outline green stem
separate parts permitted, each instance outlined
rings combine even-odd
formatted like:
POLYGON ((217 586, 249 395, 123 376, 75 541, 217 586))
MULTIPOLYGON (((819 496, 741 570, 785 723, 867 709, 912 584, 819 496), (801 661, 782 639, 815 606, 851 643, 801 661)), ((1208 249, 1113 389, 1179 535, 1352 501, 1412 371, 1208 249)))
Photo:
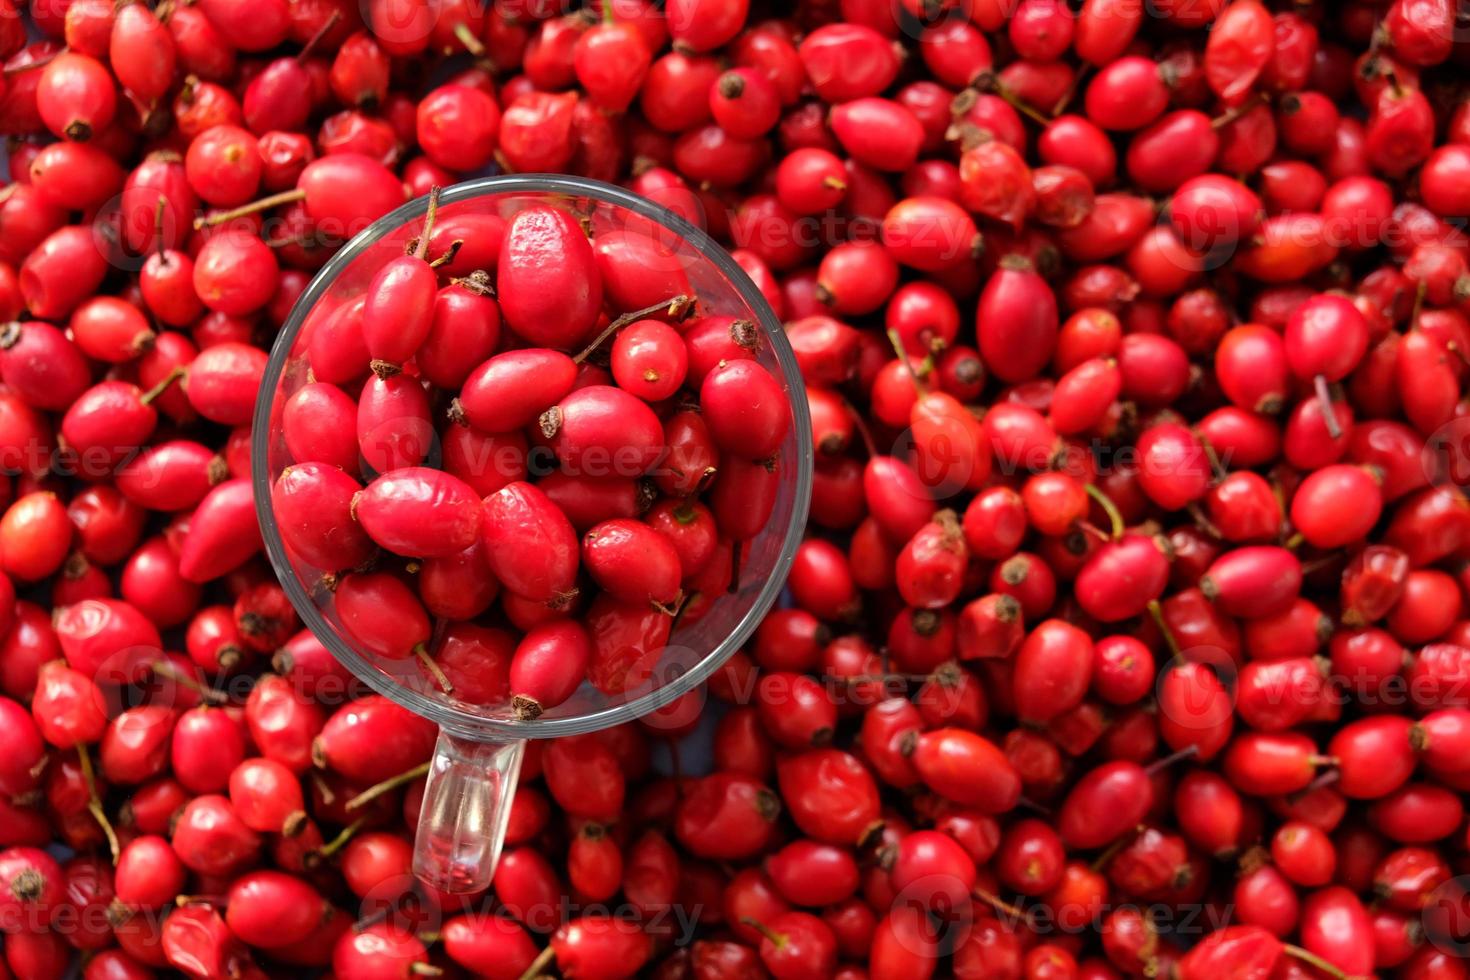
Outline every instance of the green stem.
POLYGON ((292 203, 304 199, 306 195, 305 191, 299 188, 293 188, 257 200, 233 209, 218 212, 195 219, 193 227, 197 230, 221 224, 278 206, 292 203))
POLYGON ((143 405, 150 405, 177 381, 185 376, 187 372, 185 367, 180 365, 174 367, 168 374, 155 385, 141 395, 140 400, 143 405))
POLYGON ((80 767, 89 796, 87 808, 102 830, 109 846, 112 862, 116 866, 120 856, 120 845, 115 831, 103 808, 97 790, 94 768, 86 744, 79 742, 76 747, 80 767))
POLYGON ((1109 518, 1113 540, 1118 540, 1123 536, 1126 526, 1123 517, 1110 497, 1094 484, 1088 483, 1084 488, 1088 495, 1096 501, 1109 518))
POLYGON ((788 939, 785 935, 774 931, 760 921, 747 916, 741 918, 740 923, 758 931, 766 939, 779 948, 785 945, 788 939))
POLYGON ((456 37, 470 54, 477 58, 484 58, 486 51, 480 40, 474 34, 467 24, 461 22, 456 24, 453 31, 456 37))
POLYGON ((1165 621, 1160 603, 1156 600, 1150 600, 1147 606, 1148 611, 1162 635, 1174 661, 1181 664, 1185 662, 1182 651, 1175 637, 1165 621))
POLYGON ((536 980, 555 959, 555 951, 553 946, 547 945, 520 976, 518 980, 536 980))
POLYGON ((317 849, 315 853, 321 858, 329 858, 346 845, 364 825, 366 818, 359 818, 348 825, 339 832, 337 836, 317 849))
POLYGON ((928 394, 926 386, 920 379, 919 371, 914 368, 912 361, 905 350, 901 338, 895 329, 887 329, 885 333, 897 357, 906 370, 915 389, 917 397, 921 398, 928 394))
POLYGON ((346 810, 350 811, 358 809, 375 799, 429 773, 430 763, 426 762, 370 787, 348 801, 345 805, 346 810))
POLYGON ((1287 955, 1306 963, 1327 974, 1339 980, 1348 980, 1348 974, 1330 962, 1315 954, 1301 947, 1291 944, 1283 944, 1283 950, 1287 955))

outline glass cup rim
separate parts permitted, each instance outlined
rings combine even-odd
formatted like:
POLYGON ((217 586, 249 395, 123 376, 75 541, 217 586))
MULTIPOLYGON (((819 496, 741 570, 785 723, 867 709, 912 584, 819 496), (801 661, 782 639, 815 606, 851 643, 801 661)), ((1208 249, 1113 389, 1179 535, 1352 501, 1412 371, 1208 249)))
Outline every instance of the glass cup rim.
POLYGON ((779 554, 755 601, 720 643, 683 674, 633 700, 581 715, 525 721, 486 718, 446 705, 396 682, 372 665, 341 638, 306 591, 285 552, 271 505, 272 478, 269 469, 270 421, 276 393, 293 345, 310 311, 354 260, 384 237, 427 212, 428 195, 415 198, 373 222, 344 245, 318 271, 297 300, 272 345, 252 417, 251 472, 255 509, 270 563, 303 623, 350 672, 380 695, 458 735, 481 740, 555 737, 582 734, 625 722, 667 705, 707 678, 749 638, 780 594, 802 538, 809 510, 814 467, 810 419, 801 372, 781 324, 765 298, 731 255, 707 234, 667 208, 619 187, 587 178, 558 175, 534 174, 481 177, 441 189, 439 206, 490 196, 549 193, 594 199, 635 212, 680 236, 705 259, 713 263, 754 313, 778 363, 790 397, 791 422, 798 446, 792 509, 779 554))

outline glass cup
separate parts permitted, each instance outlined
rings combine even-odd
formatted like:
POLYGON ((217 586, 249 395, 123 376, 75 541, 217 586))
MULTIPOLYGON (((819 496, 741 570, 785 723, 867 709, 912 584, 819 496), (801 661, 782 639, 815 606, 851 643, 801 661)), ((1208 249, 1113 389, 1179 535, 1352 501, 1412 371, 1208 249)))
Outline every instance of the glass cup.
POLYGON ((306 288, 275 341, 253 419, 253 477, 257 512, 271 563, 302 620, 343 665, 375 691, 438 725, 440 733, 429 773, 417 835, 414 870, 424 881, 446 892, 473 892, 485 888, 493 877, 527 739, 579 735, 623 723, 669 703, 701 683, 747 639, 779 595, 802 534, 809 506, 813 456, 806 398, 795 357, 771 308, 731 256, 699 229, 668 210, 623 189, 592 180, 555 176, 498 176, 466 182, 441 191, 435 227, 453 226, 456 217, 489 214, 506 218, 529 205, 553 203, 577 214, 592 236, 630 230, 650 235, 663 247, 660 253, 683 269, 697 298, 697 314, 725 314, 754 321, 763 337, 757 357, 785 389, 791 409, 791 427, 779 451, 780 491, 772 516, 757 536, 741 545, 738 579, 730 592, 717 598, 698 621, 677 624, 648 679, 613 696, 585 682, 568 700, 530 721, 518 719, 509 702, 486 705, 463 702, 434 684, 413 657, 395 661, 377 658, 354 644, 335 617, 331 589, 321 587, 327 569, 313 568, 287 553, 272 513, 271 485, 291 460, 282 433, 283 404, 309 379, 306 353, 310 332, 344 304, 361 295, 376 272, 423 229, 428 198, 414 200, 372 224, 338 251, 306 288))

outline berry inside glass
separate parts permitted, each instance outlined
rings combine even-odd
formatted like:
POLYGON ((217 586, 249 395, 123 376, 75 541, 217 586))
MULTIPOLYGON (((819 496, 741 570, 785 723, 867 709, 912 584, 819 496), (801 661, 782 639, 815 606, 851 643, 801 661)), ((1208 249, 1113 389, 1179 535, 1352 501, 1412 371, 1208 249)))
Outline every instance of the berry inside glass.
POLYGON ((804 522, 811 464, 810 425, 794 359, 769 309, 732 260, 691 227, 651 203, 614 188, 577 179, 500 177, 456 186, 390 214, 338 254, 305 292, 275 346, 257 410, 254 467, 257 505, 272 560, 306 622, 344 663, 372 687, 441 725, 473 770, 477 745, 590 731, 660 707, 692 688, 742 642, 778 594, 804 522))

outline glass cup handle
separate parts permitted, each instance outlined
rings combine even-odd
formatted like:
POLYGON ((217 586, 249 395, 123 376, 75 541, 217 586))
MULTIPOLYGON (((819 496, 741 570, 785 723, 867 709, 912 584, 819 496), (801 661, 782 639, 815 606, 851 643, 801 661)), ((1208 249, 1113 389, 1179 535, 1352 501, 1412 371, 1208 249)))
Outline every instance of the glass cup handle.
POLYGON ((420 879, 446 893, 468 893, 484 890, 491 882, 500 853, 526 745, 525 740, 494 742, 471 740, 441 728, 428 776, 416 836, 413 870, 420 879))

